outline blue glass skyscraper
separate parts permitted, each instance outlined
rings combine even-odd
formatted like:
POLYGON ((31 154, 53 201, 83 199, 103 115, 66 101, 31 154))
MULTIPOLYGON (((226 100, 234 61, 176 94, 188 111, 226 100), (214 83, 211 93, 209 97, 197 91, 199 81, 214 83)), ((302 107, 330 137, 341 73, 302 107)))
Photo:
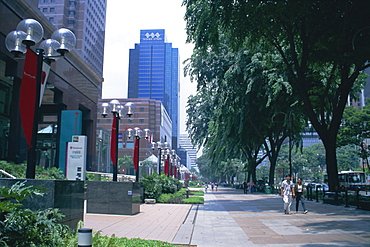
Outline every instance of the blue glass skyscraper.
POLYGON ((178 149, 179 130, 179 60, 178 49, 172 47, 172 43, 166 43, 165 29, 156 29, 152 30, 140 30, 140 43, 135 45, 135 49, 130 49, 129 60, 128 98, 144 98, 160 100, 166 109, 172 121, 172 148, 178 149))

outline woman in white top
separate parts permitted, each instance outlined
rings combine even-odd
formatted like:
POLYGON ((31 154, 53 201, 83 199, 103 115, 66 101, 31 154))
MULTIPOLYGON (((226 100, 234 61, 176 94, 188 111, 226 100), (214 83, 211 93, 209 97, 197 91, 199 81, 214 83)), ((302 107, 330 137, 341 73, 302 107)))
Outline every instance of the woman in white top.
POLYGON ((301 202, 304 212, 305 215, 308 211, 306 209, 304 199, 304 195, 305 187, 302 183, 302 179, 300 178, 298 178, 297 183, 295 185, 296 204, 296 213, 298 213, 299 203, 300 202, 301 202))

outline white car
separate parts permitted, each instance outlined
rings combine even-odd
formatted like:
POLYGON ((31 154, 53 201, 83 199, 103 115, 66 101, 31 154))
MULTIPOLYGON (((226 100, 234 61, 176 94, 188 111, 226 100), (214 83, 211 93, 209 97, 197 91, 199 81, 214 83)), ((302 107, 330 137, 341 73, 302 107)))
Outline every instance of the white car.
POLYGON ((312 187, 312 191, 316 191, 316 187, 318 191, 323 191, 324 188, 324 191, 329 191, 329 186, 327 184, 321 183, 310 183, 309 185, 313 186, 312 187))

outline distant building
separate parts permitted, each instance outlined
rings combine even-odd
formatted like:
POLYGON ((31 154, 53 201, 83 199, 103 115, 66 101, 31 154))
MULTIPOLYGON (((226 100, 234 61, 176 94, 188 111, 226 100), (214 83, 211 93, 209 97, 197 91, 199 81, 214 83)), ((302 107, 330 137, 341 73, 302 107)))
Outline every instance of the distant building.
POLYGON ((165 29, 156 29, 152 30, 140 30, 140 43, 135 45, 135 49, 130 49, 129 62, 128 94, 128 98, 141 98, 160 100, 170 116, 172 123, 172 149, 178 149, 179 127, 179 60, 178 49, 172 47, 172 43, 166 42, 165 33, 165 29))
POLYGON ((84 0, 38 0, 38 8, 56 28, 60 28, 64 27, 69 29, 75 33, 77 40, 76 51, 87 64, 102 78, 103 72, 104 44, 105 38, 106 8, 106 0, 96 0, 92 1, 84 0))
POLYGON ((191 163, 192 159, 190 158, 189 154, 184 148, 180 147, 179 149, 178 147, 178 151, 177 153, 181 160, 180 159, 180 164, 184 166, 189 169, 191 168, 191 163))
POLYGON ((185 150, 190 158, 190 163, 191 167, 188 167, 189 169, 192 167, 196 167, 197 166, 196 162, 197 154, 197 149, 193 147, 193 143, 192 145, 190 138, 189 139, 188 134, 180 134, 180 140, 179 138, 180 148, 181 148, 185 150))
MULTIPOLYGON (((125 155, 131 156, 133 155, 134 141, 133 139, 128 139, 126 131, 129 128, 133 128, 138 127, 142 129, 150 129, 152 136, 147 140, 141 137, 140 144, 139 161, 142 161, 149 157, 153 152, 151 149, 151 142, 168 142, 171 146, 172 124, 167 112, 160 101, 152 99, 118 99, 122 106, 129 102, 133 102, 135 105, 135 112, 131 117, 123 116, 120 121, 119 130, 119 141, 118 146, 119 152, 118 156, 119 158, 125 155)), ((103 118, 99 112, 97 115, 97 128, 98 130, 97 135, 105 132, 99 132, 104 128, 110 136, 113 118, 112 113, 105 118, 103 118)), ((104 172, 111 172, 110 170, 106 170, 106 167, 111 168, 111 165, 97 164, 104 172)), ((108 103, 113 99, 99 99, 99 106, 104 102, 108 103)), ((102 148, 102 150, 98 150, 97 153, 103 153, 104 146, 100 146, 97 141, 97 148, 102 148)), ((98 162, 106 162, 106 158, 102 157, 98 162)), ((108 151, 106 156, 110 156, 110 151, 108 151)), ((110 149, 108 143, 106 149, 110 149)), ((157 156, 156 151, 153 155, 157 156)), ((133 171, 131 171, 131 175, 133 175, 133 171)))

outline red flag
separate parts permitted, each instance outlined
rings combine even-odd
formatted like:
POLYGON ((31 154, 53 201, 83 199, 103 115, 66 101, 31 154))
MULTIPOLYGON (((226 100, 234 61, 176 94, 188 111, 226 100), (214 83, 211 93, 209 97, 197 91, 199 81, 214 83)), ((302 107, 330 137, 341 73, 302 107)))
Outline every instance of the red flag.
POLYGON ((168 175, 169 173, 169 156, 167 156, 165 162, 165 168, 164 166, 165 170, 164 168, 165 175, 168 175))
POLYGON ((28 151, 31 145, 33 124, 34 120, 35 105, 36 97, 36 86, 37 64, 38 56, 32 51, 27 48, 27 52, 25 58, 23 75, 22 76, 22 81, 20 91, 20 113, 22 125, 24 133, 28 146, 28 151))
POLYGON ((137 138, 135 140, 134 147, 134 151, 133 158, 134 168, 137 173, 139 170, 139 140, 141 139, 137 138))
POLYGON ((114 167, 117 167, 117 162, 116 164, 117 158, 117 151, 116 153, 117 145, 117 126, 116 115, 114 115, 112 124, 111 137, 111 142, 110 153, 112 162, 114 167))

